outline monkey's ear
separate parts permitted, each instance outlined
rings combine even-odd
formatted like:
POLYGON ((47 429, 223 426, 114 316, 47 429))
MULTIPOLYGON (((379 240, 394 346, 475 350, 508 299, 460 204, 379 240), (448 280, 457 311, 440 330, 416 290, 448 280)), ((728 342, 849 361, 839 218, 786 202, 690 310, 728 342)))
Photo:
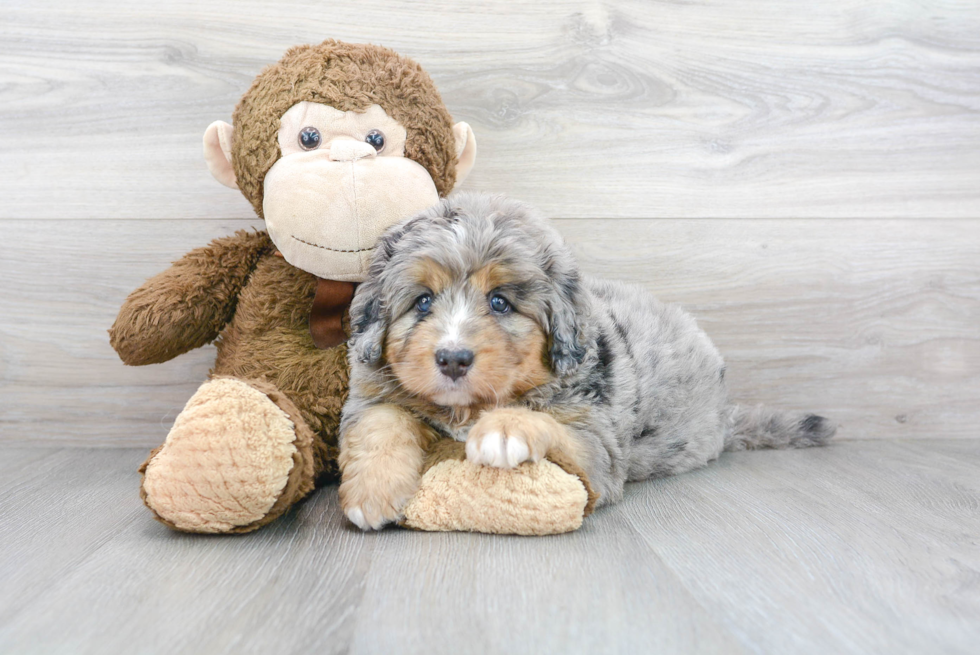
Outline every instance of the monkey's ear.
POLYGON ((475 136, 470 126, 464 122, 458 122, 453 128, 456 144, 456 151, 457 159, 455 188, 459 186, 466 178, 474 165, 477 151, 475 136))
POLYGON ((223 121, 215 121, 206 129, 203 140, 203 147, 204 157, 210 171, 216 180, 224 185, 234 189, 238 189, 236 178, 231 160, 233 133, 233 126, 223 121))

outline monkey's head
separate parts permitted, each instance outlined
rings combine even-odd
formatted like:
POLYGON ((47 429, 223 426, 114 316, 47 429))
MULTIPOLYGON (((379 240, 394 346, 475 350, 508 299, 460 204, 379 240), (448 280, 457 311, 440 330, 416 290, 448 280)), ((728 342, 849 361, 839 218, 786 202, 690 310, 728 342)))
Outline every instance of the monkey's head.
POLYGON ((219 120, 208 127, 204 137, 204 155, 211 173, 224 185, 240 189, 266 223, 271 238, 289 263, 325 279, 358 282, 365 277, 378 237, 387 227, 436 203, 466 177, 477 155, 474 135, 466 123, 454 124, 430 77, 416 63, 386 48, 328 40, 321 44, 291 48, 279 62, 262 71, 235 109, 232 125, 219 120))

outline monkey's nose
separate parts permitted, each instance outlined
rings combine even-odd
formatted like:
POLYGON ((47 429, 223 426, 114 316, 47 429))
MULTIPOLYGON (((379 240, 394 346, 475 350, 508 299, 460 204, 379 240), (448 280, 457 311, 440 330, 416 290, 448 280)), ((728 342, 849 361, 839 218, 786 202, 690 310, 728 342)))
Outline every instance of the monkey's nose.
POLYGON ((459 378, 465 376, 473 362, 474 358, 474 353, 470 350, 453 350, 441 349, 435 353, 435 357, 437 365, 442 373, 455 381, 459 378))
POLYGON ((372 157, 377 154, 377 150, 371 145, 365 142, 351 139, 338 139, 330 143, 329 152, 330 159, 334 161, 355 161, 367 157, 372 157))

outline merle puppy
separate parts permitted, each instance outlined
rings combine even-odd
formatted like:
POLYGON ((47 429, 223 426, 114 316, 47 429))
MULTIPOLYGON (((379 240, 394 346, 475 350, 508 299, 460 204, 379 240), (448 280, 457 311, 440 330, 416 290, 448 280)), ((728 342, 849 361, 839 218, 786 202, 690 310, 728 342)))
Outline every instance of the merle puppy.
POLYGON ((350 393, 340 426, 341 503, 349 519, 364 529, 376 529, 401 517, 402 508, 418 487, 425 447, 442 436, 466 442, 467 459, 477 464, 510 468, 560 450, 583 468, 603 505, 621 499, 625 482, 680 473, 705 465, 726 449, 803 447, 822 444, 834 434, 834 425, 819 416, 789 414, 760 407, 747 409, 728 402, 723 358, 692 317, 677 307, 660 303, 644 288, 584 277, 555 229, 526 205, 497 195, 458 194, 388 231, 379 243, 367 280, 358 288, 351 308, 350 393))

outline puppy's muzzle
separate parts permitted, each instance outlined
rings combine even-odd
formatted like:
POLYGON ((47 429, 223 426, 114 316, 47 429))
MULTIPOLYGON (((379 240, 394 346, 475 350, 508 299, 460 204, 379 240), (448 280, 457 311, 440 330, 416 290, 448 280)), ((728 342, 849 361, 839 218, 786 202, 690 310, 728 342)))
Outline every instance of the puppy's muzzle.
POLYGON ((440 349, 435 354, 435 359, 438 367, 442 374, 450 378, 454 381, 461 377, 465 376, 472 364, 474 359, 474 353, 470 350, 454 350, 440 349))

